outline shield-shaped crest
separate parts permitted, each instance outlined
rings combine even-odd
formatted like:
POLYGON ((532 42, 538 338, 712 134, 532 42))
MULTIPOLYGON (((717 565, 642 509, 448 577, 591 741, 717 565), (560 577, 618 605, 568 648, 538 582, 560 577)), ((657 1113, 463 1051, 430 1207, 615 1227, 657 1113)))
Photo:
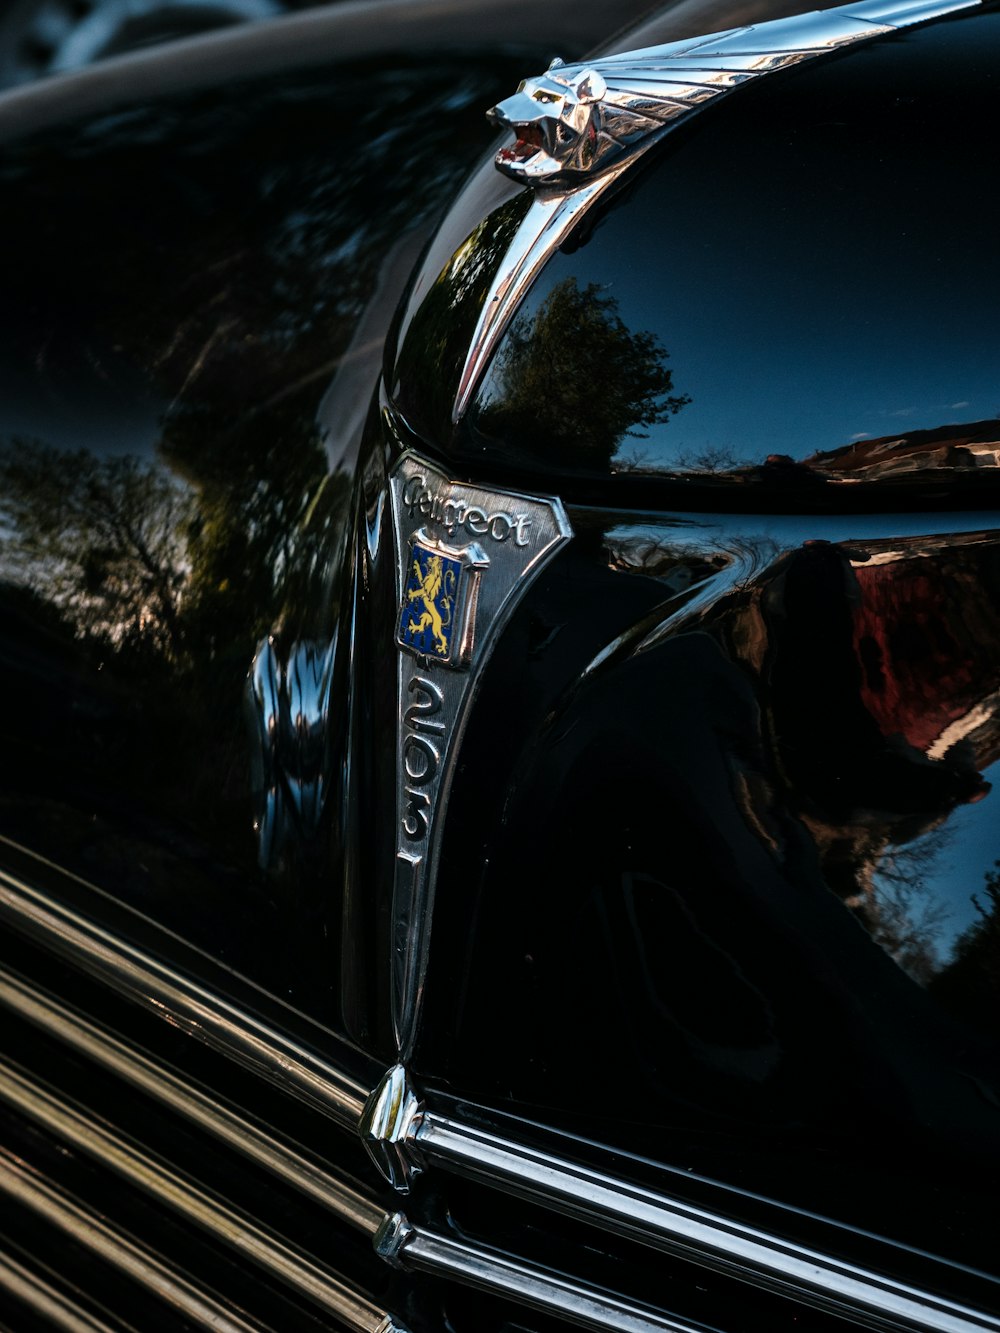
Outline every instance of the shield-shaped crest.
POLYGON ((397 632, 397 644, 429 662, 456 669, 467 665, 472 649, 479 577, 490 561, 476 543, 460 548, 451 548, 422 530, 410 537, 397 632))

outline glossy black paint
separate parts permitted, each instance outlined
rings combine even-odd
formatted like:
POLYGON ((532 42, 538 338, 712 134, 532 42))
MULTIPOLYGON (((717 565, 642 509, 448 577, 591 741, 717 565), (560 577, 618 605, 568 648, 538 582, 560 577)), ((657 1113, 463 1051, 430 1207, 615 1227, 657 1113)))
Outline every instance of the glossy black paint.
POLYGON ((486 672, 449 813, 424 1043, 417 1067, 467 1094, 629 1149, 989 1268, 992 1245, 976 1222, 996 1185, 999 1052, 995 1027, 996 819, 987 779, 996 762, 998 540, 981 513, 951 534, 922 520, 661 519, 653 523, 574 510, 575 540, 528 593, 486 672), (953 746, 931 759, 935 739, 961 718, 953 746))
POLYGON ((312 836, 261 866, 256 839, 252 738, 244 719, 244 683, 259 642, 273 633, 281 653, 294 643, 329 644, 338 607, 354 440, 343 387, 326 397, 338 369, 370 393, 377 367, 386 274, 406 258, 490 132, 478 115, 479 99, 501 91, 525 58, 494 52, 428 59, 380 57, 316 71, 317 53, 308 47, 308 67, 137 102, 7 143, 0 168, 5 196, 3 303, 12 316, 0 331, 0 691, 8 702, 0 832, 83 876, 314 1016, 337 1023, 339 904, 325 891, 342 851, 327 808, 312 836))
MULTIPOLYGON (((722 391, 715 401, 754 427, 718 505, 763 510, 732 518, 670 511, 639 458, 627 494, 608 438, 585 468, 562 427, 531 443, 506 389, 451 436, 442 416, 463 328, 454 308, 406 314, 394 418, 373 408, 358 458, 359 406, 333 373, 376 362, 387 277, 486 140, 477 111, 541 58, 534 51, 500 61, 381 61, 343 71, 183 92, 13 143, 4 159, 8 272, 0 374, 4 376, 0 686, 8 707, 0 831, 97 884, 79 903, 227 990, 369 1069, 393 1059, 386 1003, 395 709, 395 557, 384 512, 386 470, 404 445, 445 456, 456 474, 575 497, 574 539, 520 606, 483 679, 449 808, 424 1031, 413 1072, 439 1101, 475 1099, 620 1147, 631 1174, 699 1194, 709 1177, 737 1189, 750 1217, 760 1193, 858 1227, 844 1250, 865 1253, 871 1230, 958 1262, 995 1268, 989 1232, 976 1227, 997 1188, 996 803, 997 524, 987 467, 963 490, 954 454, 993 441, 990 417, 864 458, 873 517, 784 517, 770 508, 811 509, 821 465, 766 459, 773 421, 722 391), (338 630, 328 805, 309 839, 293 826, 277 862, 261 869, 243 684, 259 642, 328 644, 338 630), (879 512, 902 501, 888 460, 912 460, 919 506, 984 505, 956 516, 879 512), (287 1008, 286 1000, 363 1047, 367 1063, 287 1008), (155 928, 163 924, 241 976, 199 959, 155 928), (964 719, 974 723, 936 758, 926 753, 964 719), (447 365, 413 341, 442 334, 447 365)), ((716 206, 720 172, 759 172, 762 142, 775 169, 827 184, 811 133, 889 204, 848 95, 862 63, 903 87, 936 60, 977 99, 977 52, 993 51, 993 11, 912 34, 754 92, 744 125, 724 108, 685 131, 598 220, 579 249, 556 257, 526 308, 537 323, 547 298, 598 282, 627 347, 650 332, 669 348, 679 406, 650 441, 668 445, 708 391, 688 388, 677 328, 704 302, 706 341, 741 366, 749 343, 782 349, 760 372, 775 400, 794 375, 786 341, 822 303, 797 282, 812 252, 776 251, 763 194, 741 215, 737 260, 767 239, 784 284, 752 264, 720 270, 735 215, 716 206), (617 228, 654 216, 648 269, 624 271, 617 228), (698 218, 676 212, 683 177, 703 190, 698 218), (701 282, 721 294, 715 323, 701 282), (734 298, 733 273, 759 288, 734 298), (698 253, 711 222, 720 248, 698 253)), ((868 248, 865 273, 937 273, 960 167, 983 189, 984 162, 932 124, 922 84, 915 105, 872 93, 869 116, 897 114, 926 136, 889 178, 910 197, 916 240, 868 248), (941 174, 932 190, 912 183, 933 152, 941 174)), ((970 209, 978 243, 975 299, 929 331, 870 291, 865 316, 902 340, 897 386, 937 348, 941 375, 996 347, 985 301, 997 274, 983 209, 970 209)), ((489 168, 429 253, 435 257, 510 190, 489 168)), ((858 210, 859 178, 837 180, 826 227, 858 210)), ((812 354, 831 391, 856 375, 816 340, 812 354)), ((839 277, 862 260, 830 246, 837 263, 814 273, 847 305, 839 277)), ((594 386, 583 373, 567 387, 572 419, 585 420, 594 386)), ((796 229, 819 217, 824 203, 799 181, 796 229)), ((934 1269, 937 1286, 992 1303, 970 1279, 934 1269)), ((459 1196, 453 1225, 475 1236, 483 1221, 459 1196)), ((797 404, 810 451, 823 446, 810 404, 797 404)), ((853 337, 850 310, 820 337, 853 337)), ((513 1232, 521 1206, 496 1204, 498 1218, 513 1232)))
MULTIPOLYGON (((472 404, 456 428, 450 420, 458 377, 483 290, 530 195, 484 166, 449 216, 417 275, 386 376, 393 402, 413 433, 461 467, 493 468, 545 487, 557 475, 565 493, 595 495, 597 478, 623 484, 622 503, 645 503, 652 480, 715 488, 729 504, 844 505, 878 479, 881 506, 890 482, 919 502, 921 486, 939 496, 944 481, 965 494, 994 484, 998 442, 998 340, 994 312, 1000 291, 1000 270, 988 212, 973 203, 991 194, 991 159, 970 127, 989 125, 1000 42, 1000 12, 991 6, 873 41, 767 79, 709 106, 670 135, 627 177, 623 189, 598 204, 538 276, 493 356, 472 404)), ((718 503, 668 490, 660 503, 718 503)))
MULTIPOLYGON (((997 1183, 998 1056, 995 982, 997 718, 1000 554, 994 512, 828 517, 665 515, 571 509, 575 538, 527 594, 487 667, 456 774, 446 827, 423 1038, 413 1068, 422 1082, 844 1221, 990 1270, 992 1241, 975 1220, 997 1183)), ((393 733, 376 721, 392 714, 396 674, 383 627, 395 621, 395 558, 381 512, 388 457, 411 442, 373 414, 358 513, 356 601, 342 627, 355 647, 350 791, 343 818, 355 853, 344 869, 351 939, 365 942, 343 961, 351 1034, 392 1060, 385 968, 389 954, 387 891, 394 847, 380 812, 393 807, 393 733)))
POLYGON ((465 472, 589 500, 573 517, 578 536, 525 598, 486 673, 451 805, 439 891, 451 947, 435 945, 420 1070, 455 1090, 694 1171, 991 1269, 991 1245, 977 1224, 996 1187, 999 1094, 994 994, 998 848, 990 788, 997 679, 995 514, 938 518, 612 518, 606 503, 799 511, 994 503, 997 266, 985 230, 969 249, 955 237, 952 200, 989 168, 967 124, 985 124, 999 28, 991 9, 841 54, 719 104, 672 135, 546 266, 497 352, 467 418, 451 427, 455 387, 478 302, 526 203, 485 164, 454 208, 417 275, 385 373, 403 436, 465 472), (622 367, 635 392, 610 397, 598 390, 608 366, 622 367), (446 264, 470 236, 464 264, 446 264))

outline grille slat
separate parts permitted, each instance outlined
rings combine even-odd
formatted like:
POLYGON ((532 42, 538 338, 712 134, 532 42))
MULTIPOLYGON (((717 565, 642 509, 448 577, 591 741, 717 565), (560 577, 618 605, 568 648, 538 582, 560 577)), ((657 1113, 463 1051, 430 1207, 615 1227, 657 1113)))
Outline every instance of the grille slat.
MULTIPOLYGON (((383 1237, 391 1232, 393 1219, 375 1203, 246 1118, 190 1086, 176 1074, 154 1066, 148 1057, 6 968, 0 967, 0 1003, 56 1040, 180 1114, 320 1203, 341 1220, 372 1236, 380 1222, 383 1237)), ((566 1318, 579 1326, 628 1333, 710 1333, 705 1325, 677 1319, 488 1247, 455 1240, 425 1225, 404 1224, 397 1253, 379 1244, 380 1252, 403 1269, 448 1277, 495 1296, 566 1318)), ((198 1187, 80 1107, 68 1104, 21 1071, 8 1065, 6 1099, 18 1111, 151 1194, 159 1202, 177 1208, 186 1219, 233 1241, 234 1210, 198 1187)), ((298 1288, 316 1277, 305 1256, 299 1256, 299 1268, 290 1268, 285 1255, 280 1271, 259 1232, 243 1217, 244 1236, 235 1245, 244 1255, 265 1247, 254 1259, 298 1288)), ((362 1327, 341 1312, 351 1327, 362 1327)))
POLYGON ((85 1310, 74 1302, 72 1298, 10 1255, 0 1251, 0 1290, 12 1296, 29 1311, 50 1326, 68 1333, 125 1333, 125 1326, 119 1323, 111 1324, 85 1310))
POLYGON ((223 1201, 210 1195, 190 1180, 65 1100, 13 1065, 0 1062, 0 1098, 21 1115, 84 1154, 100 1162, 160 1204, 234 1249, 239 1255, 327 1311, 355 1333, 385 1333, 387 1315, 351 1288, 335 1271, 302 1252, 223 1201))
POLYGON ((215 1049, 325 1113, 342 1126, 353 1130, 363 1109, 367 1088, 341 1070, 271 1026, 82 915, 7 870, 0 870, 0 912, 22 931, 135 1002, 152 1009, 215 1049))
POLYGON ((571 1217, 577 1218, 670 1254, 805 1301, 816 1308, 863 1320, 869 1328, 934 1330, 938 1333, 999 1333, 999 1319, 789 1241, 644 1188, 619 1176, 612 1176, 549 1152, 543 1152, 431 1112, 424 1112, 414 1136, 415 1145, 428 1160, 571 1217))
POLYGON ((163 1104, 317 1201, 345 1223, 373 1236, 383 1218, 383 1210, 363 1195, 357 1187, 332 1175, 322 1164, 282 1140, 218 1098, 212 1096, 159 1065, 134 1046, 102 1030, 75 1011, 8 970, 0 966, 0 1002, 20 1016, 163 1104))
POLYGON ((446 1275, 491 1295, 513 1299, 545 1314, 555 1314, 581 1327, 611 1333, 721 1333, 718 1329, 672 1317, 611 1294, 600 1292, 589 1285, 469 1244, 459 1244, 446 1237, 413 1227, 399 1254, 404 1267, 438 1276, 446 1275))
POLYGON ((156 1291, 158 1298, 196 1325, 221 1333, 262 1333, 263 1326, 255 1321, 251 1322, 226 1307, 215 1297, 203 1291, 136 1242, 116 1232, 95 1212, 34 1172, 8 1152, 0 1148, 0 1190, 11 1199, 35 1212, 56 1228, 134 1280, 156 1291))

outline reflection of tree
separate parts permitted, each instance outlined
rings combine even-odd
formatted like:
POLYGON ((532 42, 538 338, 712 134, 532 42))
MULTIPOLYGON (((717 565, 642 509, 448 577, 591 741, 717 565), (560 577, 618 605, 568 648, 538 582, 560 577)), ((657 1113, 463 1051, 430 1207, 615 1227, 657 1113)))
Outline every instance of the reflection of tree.
POLYGON ((293 572, 300 571, 303 522, 315 492, 326 473, 326 458, 315 424, 298 410, 249 414, 235 426, 206 408, 174 414, 166 424, 160 450, 171 467, 190 483, 198 497, 190 528, 190 586, 186 611, 191 633, 209 649, 212 641, 238 647, 247 664, 257 641, 270 630, 282 610, 293 572))
POLYGON ((1000 860, 985 874, 984 897, 973 894, 972 901, 979 918, 962 933, 955 946, 953 960, 936 983, 935 990, 945 1001, 956 1007, 969 1019, 992 1030, 1000 997, 1000 860))
POLYGON ((667 420, 691 401, 689 395, 673 394, 673 373, 666 367, 667 352, 654 332, 630 330, 619 315, 617 301, 592 282, 581 288, 573 276, 557 284, 534 314, 517 317, 505 337, 481 427, 546 456, 608 466, 625 437, 642 437, 644 429, 667 420))
POLYGON ((220 653, 230 660, 240 682, 257 640, 281 618, 297 622, 311 609, 330 611, 324 589, 329 562, 343 534, 346 478, 326 476, 326 460, 317 428, 300 413, 250 415, 233 427, 204 411, 173 414, 159 447, 170 467, 125 456, 99 458, 86 451, 61 451, 34 441, 12 441, 0 449, 0 523, 5 531, 3 573, 57 610, 79 638, 101 641, 122 659, 138 651, 154 654, 181 671, 199 661, 203 680, 220 653))
MULTIPOLYGON (((206 410, 175 413, 164 428, 160 461, 148 463, 129 455, 100 458, 86 451, 62 451, 31 440, 0 446, 0 612, 13 641, 3 666, 17 673, 19 697, 37 698, 39 678, 62 700, 75 701, 64 716, 50 697, 44 708, 49 735, 58 732, 60 762, 71 779, 99 757, 116 791, 142 791, 153 807, 162 800, 190 820, 213 802, 231 814, 234 848, 242 844, 251 824, 244 801, 218 805, 220 794, 245 787, 249 760, 232 703, 239 702, 256 642, 276 623, 291 635, 329 621, 336 610, 335 563, 345 535, 346 476, 328 475, 318 428, 300 411, 250 413, 233 424, 206 410)), ((22 782, 35 781, 48 796, 59 784, 41 765, 33 770, 39 738, 32 725, 8 738, 20 753, 22 782)), ((317 759, 309 773, 321 804, 328 778, 317 759)), ((97 782, 88 797, 99 802, 97 782)))
POLYGON ((938 949, 942 928, 950 912, 929 881, 936 871, 938 857, 951 840, 951 831, 944 825, 908 845, 890 845, 879 859, 871 876, 870 893, 861 902, 859 912, 875 939, 914 980, 926 986, 940 969, 942 962, 938 949))
POLYGON ((458 315, 468 303, 475 304, 477 295, 481 296, 496 272, 499 264, 508 252, 527 210, 529 200, 521 198, 500 208, 478 223, 444 268, 434 285, 451 311, 458 315))
POLYGON ((739 458, 733 449, 723 446, 707 446, 699 450, 678 452, 675 467, 681 471, 698 473, 708 475, 727 475, 747 466, 747 463, 739 458))
MULTIPOLYGON (((260 897, 249 800, 250 758, 241 714, 244 682, 257 643, 273 628, 279 648, 309 639, 329 642, 344 581, 338 563, 348 519, 348 482, 328 472, 316 421, 322 397, 384 278, 389 250, 435 217, 492 132, 470 109, 505 95, 517 56, 477 61, 464 54, 439 61, 351 62, 329 69, 181 93, 169 106, 142 102, 17 143, 3 160, 7 251, 19 260, 5 269, 5 306, 20 313, 4 355, 10 378, 66 406, 66 417, 41 411, 32 431, 63 447, 4 451, 0 485, 0 650, 6 694, 24 703, 6 737, 9 780, 0 791, 0 827, 83 873, 284 993, 316 985, 319 1006, 329 1007, 330 958, 310 968, 305 960, 328 949, 339 916, 327 863, 290 866, 266 886, 267 899, 308 896, 328 914, 322 931, 284 901, 276 916, 260 897), (105 445, 140 453, 158 424, 160 442, 142 459, 102 459, 105 445), (86 442, 97 457, 72 452, 86 442)), ((323 416, 335 444, 338 421, 323 416)))
POLYGON ((104 639, 121 651, 151 648, 175 660, 181 656, 185 639, 181 602, 187 577, 186 538, 193 511, 189 493, 161 467, 147 465, 130 456, 99 459, 85 451, 60 451, 33 441, 12 441, 0 450, 0 518, 9 530, 4 552, 9 573, 45 595, 75 624, 77 635, 104 639))

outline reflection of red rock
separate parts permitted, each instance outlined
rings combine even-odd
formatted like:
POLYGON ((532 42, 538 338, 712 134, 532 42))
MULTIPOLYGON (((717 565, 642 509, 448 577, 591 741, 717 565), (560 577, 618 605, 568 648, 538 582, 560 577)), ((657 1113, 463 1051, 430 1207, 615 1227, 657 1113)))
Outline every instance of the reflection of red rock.
POLYGON ((806 461, 810 467, 818 471, 869 479, 880 476, 942 467, 951 468, 1000 467, 1000 420, 990 419, 985 421, 948 425, 932 429, 915 431, 902 436, 897 435, 861 440, 841 448, 816 454, 806 461))
MULTIPOLYGON (((915 558, 857 565, 854 571, 862 598, 854 613, 854 647, 861 669, 861 699, 885 736, 899 735, 924 754, 940 748, 940 743, 985 730, 993 741, 982 735, 976 748, 990 751, 999 748, 992 708, 978 718, 985 698, 1000 687, 1000 615, 979 581, 973 561, 954 557, 947 566, 936 560, 915 558)), ((988 753, 976 754, 977 769, 992 761, 988 753)))

